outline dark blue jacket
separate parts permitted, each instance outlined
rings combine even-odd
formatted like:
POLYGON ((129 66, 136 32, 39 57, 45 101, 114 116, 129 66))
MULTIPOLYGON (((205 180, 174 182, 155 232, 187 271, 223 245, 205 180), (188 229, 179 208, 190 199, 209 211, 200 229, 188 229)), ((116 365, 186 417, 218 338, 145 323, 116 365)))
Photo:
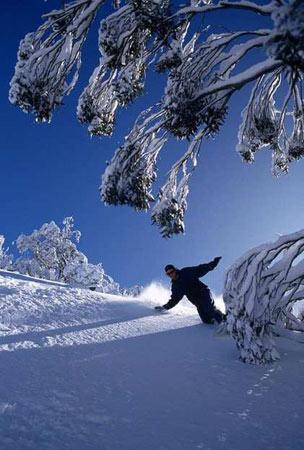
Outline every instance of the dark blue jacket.
POLYGON ((211 262, 192 267, 186 267, 182 269, 178 270, 178 280, 172 280, 172 284, 171 291, 172 292, 170 300, 163 306, 167 309, 170 309, 177 305, 181 299, 185 296, 189 299, 188 300, 196 306, 200 306, 203 302, 207 295, 209 298, 209 288, 203 283, 199 279, 217 266, 218 261, 213 260, 211 262))

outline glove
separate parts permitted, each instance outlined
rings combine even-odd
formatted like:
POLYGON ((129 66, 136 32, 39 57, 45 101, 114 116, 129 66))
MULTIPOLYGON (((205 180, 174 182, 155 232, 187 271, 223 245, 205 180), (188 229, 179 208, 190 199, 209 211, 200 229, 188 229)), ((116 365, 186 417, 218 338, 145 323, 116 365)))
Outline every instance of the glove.
POLYGON ((167 309, 162 306, 155 306, 154 309, 161 312, 166 310, 167 309))
POLYGON ((213 261, 216 265, 219 263, 222 258, 223 257, 215 257, 213 261))

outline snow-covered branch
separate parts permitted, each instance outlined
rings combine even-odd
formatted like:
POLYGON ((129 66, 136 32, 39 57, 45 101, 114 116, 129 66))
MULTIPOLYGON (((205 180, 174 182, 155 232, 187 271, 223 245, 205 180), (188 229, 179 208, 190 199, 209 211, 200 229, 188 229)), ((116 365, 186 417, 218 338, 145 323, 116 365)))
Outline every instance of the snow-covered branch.
POLYGON ((258 63, 241 73, 230 77, 230 78, 224 81, 222 80, 218 82, 214 83, 198 92, 195 98, 197 100, 207 95, 213 94, 228 89, 234 91, 238 90, 244 86, 248 83, 255 80, 263 75, 274 71, 282 66, 281 62, 269 58, 268 60, 258 63))
POLYGON ((26 112, 33 112, 37 120, 42 122, 51 120, 53 110, 62 103, 63 97, 69 94, 77 83, 81 61, 81 49, 92 21, 96 14, 98 9, 105 0, 74 1, 66 8, 53 11, 46 16, 46 22, 35 32, 27 34, 20 44, 18 54, 18 61, 16 65, 15 74, 10 84, 9 98, 12 103, 18 105, 26 112))
POLYGON ((270 15, 274 10, 277 5, 275 0, 265 5, 259 5, 254 2, 244 0, 240 1, 227 1, 221 0, 214 4, 213 5, 212 1, 202 1, 206 4, 202 6, 191 6, 182 8, 177 11, 174 15, 175 16, 193 14, 203 14, 224 9, 238 9, 247 10, 256 13, 264 15, 270 15))
MULTIPOLYGON (((153 63, 157 71, 168 73, 164 94, 142 123, 142 115, 113 157, 102 179, 101 197, 107 204, 127 204, 141 210, 148 209, 155 196, 152 191, 157 169, 157 157, 170 136, 191 141, 189 150, 185 154, 185 162, 178 161, 172 168, 165 184, 160 190, 157 204, 152 213, 152 221, 160 226, 164 237, 183 232, 189 176, 194 167, 189 163, 198 146, 197 136, 209 137, 218 133, 226 117, 231 96, 253 82, 252 94, 242 116, 237 149, 244 162, 254 162, 256 151, 267 146, 272 150, 273 171, 275 175, 288 170, 290 163, 304 156, 304 114, 302 86, 304 71, 304 3, 300 0, 273 0, 262 5, 257 1, 192 0, 186 6, 181 2, 149 0, 114 1, 114 10, 100 20, 98 47, 100 60, 78 102, 77 115, 80 122, 87 124, 90 135, 107 136, 113 134, 117 109, 126 106, 144 92, 147 71, 153 63), (260 15, 269 16, 269 28, 216 33, 208 25, 203 29, 193 29, 193 21, 196 15, 215 11, 219 14, 226 10, 248 11, 256 15, 258 25, 260 15), (254 65, 250 56, 254 50, 261 56, 254 65), (288 117, 293 119, 293 128, 290 133, 288 117)), ((55 108, 62 104, 63 97, 72 91, 78 79, 82 47, 93 20, 106 0, 77 0, 66 3, 64 7, 44 16, 45 21, 36 32, 27 34, 20 44, 15 74, 11 82, 10 101, 26 112, 34 113, 38 121, 50 121, 55 108)))
POLYGON ((166 140, 166 132, 160 130, 162 125, 160 114, 157 111, 145 119, 144 116, 139 118, 129 135, 126 137, 125 142, 116 152, 112 160, 107 167, 105 172, 102 177, 102 184, 100 190, 102 199, 106 204, 122 205, 127 204, 132 206, 137 210, 145 210, 149 209, 149 205, 154 199, 151 193, 151 187, 156 178, 156 163, 158 155, 166 140))
POLYGON ((152 213, 152 222, 159 226, 162 234, 166 238, 184 231, 184 216, 187 206, 187 196, 189 192, 188 183, 190 176, 197 164, 197 160, 200 150, 202 140, 207 131, 203 130, 197 134, 182 157, 175 163, 170 171, 166 182, 160 191, 157 203, 154 207, 152 213), (181 175, 180 180, 178 175, 181 175))
POLYGON ((240 351, 240 356, 243 361, 259 364, 276 360, 279 356, 273 340, 273 326, 280 327, 285 327, 292 322, 292 328, 304 332, 304 326, 295 316, 292 312, 292 308, 296 302, 304 299, 304 230, 292 234, 282 236, 275 242, 262 245, 249 251, 233 264, 227 271, 224 292, 224 299, 228 314, 228 330, 236 341, 237 346, 240 351))

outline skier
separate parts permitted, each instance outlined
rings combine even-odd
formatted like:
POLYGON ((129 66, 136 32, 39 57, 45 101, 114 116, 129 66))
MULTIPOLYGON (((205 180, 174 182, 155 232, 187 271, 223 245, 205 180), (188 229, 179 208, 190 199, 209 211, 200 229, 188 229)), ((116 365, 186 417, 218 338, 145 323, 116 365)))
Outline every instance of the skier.
POLYGON ((203 283, 199 279, 217 266, 221 258, 222 257, 217 257, 207 264, 201 264, 197 266, 178 269, 173 264, 166 265, 165 270, 166 273, 171 279, 172 284, 171 289, 172 294, 170 300, 165 305, 154 307, 158 311, 168 310, 176 306, 183 297, 185 295, 191 303, 195 305, 203 323, 211 324, 215 322, 220 323, 225 320, 226 315, 224 314, 215 307, 209 288, 203 283))

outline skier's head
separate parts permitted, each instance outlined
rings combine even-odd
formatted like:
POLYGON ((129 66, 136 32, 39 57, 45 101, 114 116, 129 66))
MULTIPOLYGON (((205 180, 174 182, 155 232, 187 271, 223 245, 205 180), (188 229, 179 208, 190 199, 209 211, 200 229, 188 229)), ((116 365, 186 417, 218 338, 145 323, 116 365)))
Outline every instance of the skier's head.
POLYGON ((170 280, 176 280, 178 277, 178 271, 174 265, 170 264, 169 264, 165 266, 165 271, 167 275, 172 279, 170 280))

